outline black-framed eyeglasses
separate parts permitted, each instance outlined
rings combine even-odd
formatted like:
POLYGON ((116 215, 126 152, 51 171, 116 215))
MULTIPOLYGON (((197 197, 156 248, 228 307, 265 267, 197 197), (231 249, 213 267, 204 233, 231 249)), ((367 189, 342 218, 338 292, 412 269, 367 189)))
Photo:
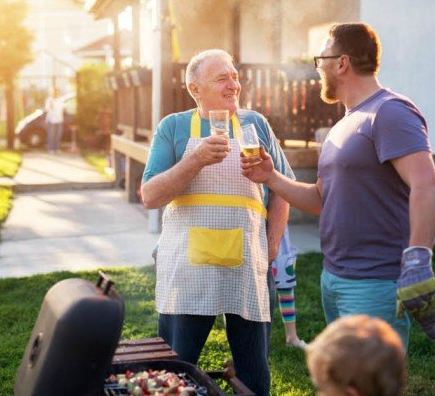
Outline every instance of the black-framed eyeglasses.
POLYGON ((340 55, 322 56, 314 56, 314 62, 315 68, 318 68, 320 66, 320 62, 319 61, 323 59, 336 59, 342 57, 340 56, 344 56, 341 53, 340 55))

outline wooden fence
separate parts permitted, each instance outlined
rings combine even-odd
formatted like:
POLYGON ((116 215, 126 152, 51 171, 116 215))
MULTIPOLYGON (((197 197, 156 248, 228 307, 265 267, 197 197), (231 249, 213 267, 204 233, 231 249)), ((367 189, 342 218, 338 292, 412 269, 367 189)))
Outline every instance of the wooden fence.
MULTIPOLYGON (((283 65, 249 64, 241 64, 238 69, 242 90, 240 100, 240 107, 255 110, 266 116, 278 138, 282 141, 286 139, 301 140, 307 142, 315 140, 315 131, 319 128, 332 126, 344 115, 344 109, 341 104, 329 105, 320 100, 320 81, 312 65, 287 66, 283 65)), ((182 111, 195 106, 194 102, 187 90, 185 82, 185 64, 174 64, 174 95, 173 99, 174 111, 182 111)))
MULTIPOLYGON (((344 108, 341 104, 328 105, 320 99, 321 86, 317 75, 312 65, 278 65, 256 64, 242 64, 238 67, 242 89, 240 104, 242 108, 255 110, 266 116, 278 138, 282 141, 286 139, 299 140, 307 142, 315 140, 315 131, 319 128, 332 126, 344 115, 344 108)), ((118 78, 119 83, 117 87, 118 123, 137 126, 137 128, 151 129, 151 71, 147 70, 148 76, 134 85, 134 79, 128 82, 125 71, 122 78, 118 78)), ((186 64, 173 64, 172 112, 183 111, 196 106, 189 94, 185 82, 185 74, 186 64)))

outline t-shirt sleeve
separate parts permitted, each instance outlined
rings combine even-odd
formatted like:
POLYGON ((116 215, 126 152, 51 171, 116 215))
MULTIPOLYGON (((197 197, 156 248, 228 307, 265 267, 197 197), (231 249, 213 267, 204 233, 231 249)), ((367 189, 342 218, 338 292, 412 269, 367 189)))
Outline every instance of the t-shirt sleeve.
POLYGON ((173 139, 176 127, 176 120, 174 115, 170 115, 162 120, 157 127, 154 135, 145 169, 142 178, 142 182, 146 182, 154 176, 159 174, 171 168, 176 162, 176 157, 174 143, 174 139, 173 139))
POLYGON ((272 158, 276 170, 286 176, 292 179, 296 179, 293 171, 290 166, 280 145, 278 140, 275 135, 270 125, 262 115, 257 121, 260 125, 259 124, 260 130, 264 131, 264 135, 260 137, 260 144, 264 146, 265 149, 272 158))
POLYGON ((428 134, 425 120, 418 110, 410 104, 400 100, 391 100, 384 103, 379 109, 373 124, 373 138, 378 158, 381 163, 410 154, 421 151, 430 151, 430 146, 428 138, 428 134))

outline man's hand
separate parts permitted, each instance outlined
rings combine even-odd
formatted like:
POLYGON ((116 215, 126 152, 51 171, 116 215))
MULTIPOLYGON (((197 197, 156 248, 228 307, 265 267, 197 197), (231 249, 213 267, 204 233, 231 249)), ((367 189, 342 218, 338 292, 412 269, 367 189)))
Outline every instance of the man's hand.
POLYGON ((273 246, 270 243, 268 246, 268 260, 269 264, 276 259, 278 254, 279 248, 279 243, 277 247, 275 243, 273 246))
POLYGON ((229 140, 225 137, 213 135, 203 139, 199 145, 195 147, 192 153, 194 157, 202 167, 222 162, 226 157, 231 148, 229 144, 229 140))
POLYGON ((426 247, 408 247, 403 253, 401 267, 401 274, 397 283, 398 313, 406 309, 421 326, 423 330, 431 340, 435 340, 435 278, 432 266, 432 251, 426 247))
POLYGON ((260 147, 260 157, 262 161, 257 164, 251 163, 258 161, 258 158, 252 158, 244 156, 241 152, 241 166, 242 170, 241 173, 246 177, 252 181, 258 183, 267 183, 267 182, 272 174, 274 169, 273 161, 270 155, 266 153, 263 147, 260 147))

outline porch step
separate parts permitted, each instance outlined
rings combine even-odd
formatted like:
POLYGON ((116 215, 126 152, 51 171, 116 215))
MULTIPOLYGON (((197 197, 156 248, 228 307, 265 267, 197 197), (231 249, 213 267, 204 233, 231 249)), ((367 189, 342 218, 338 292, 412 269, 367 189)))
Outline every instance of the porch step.
POLYGON ((13 179, 2 177, 0 179, 0 186, 11 187, 14 193, 19 194, 19 193, 40 192, 50 192, 59 191, 80 190, 103 189, 111 189, 115 187, 115 182, 111 181, 95 182, 76 182, 74 181, 70 182, 48 183, 34 184, 30 184, 18 183, 13 179))

